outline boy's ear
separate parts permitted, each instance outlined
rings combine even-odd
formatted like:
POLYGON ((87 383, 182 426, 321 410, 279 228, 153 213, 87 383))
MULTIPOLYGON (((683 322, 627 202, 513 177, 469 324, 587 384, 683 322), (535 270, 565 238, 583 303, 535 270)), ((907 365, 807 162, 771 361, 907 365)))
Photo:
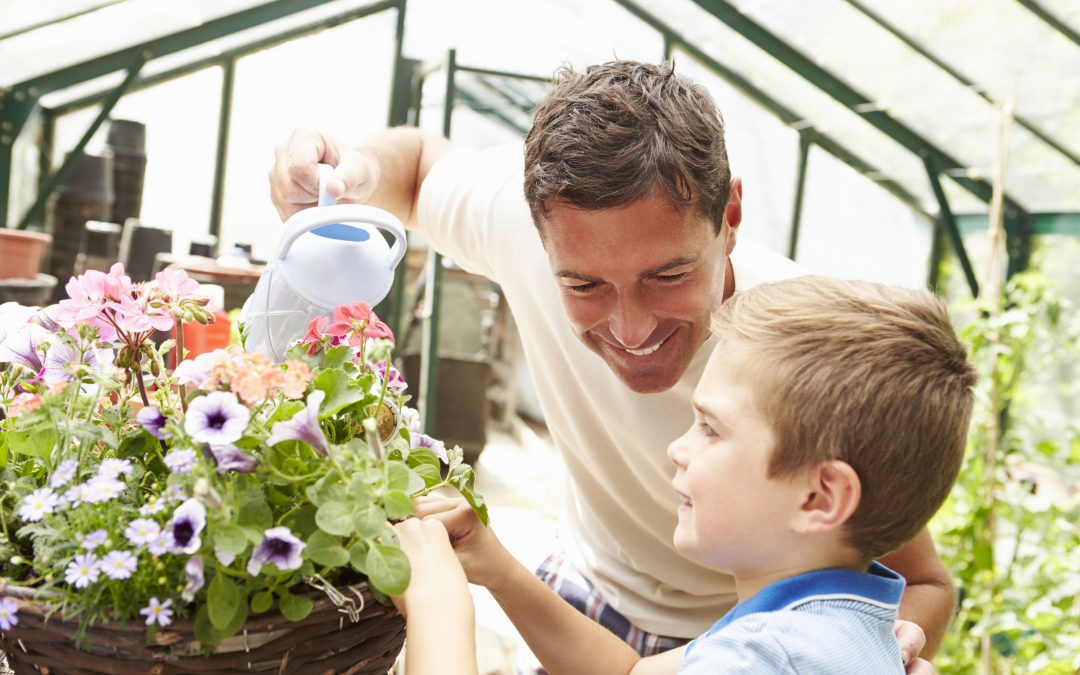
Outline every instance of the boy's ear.
POLYGON ((793 519, 792 527, 797 534, 819 534, 839 529, 852 515, 858 507, 861 497, 861 483, 855 470, 848 464, 840 460, 828 460, 807 472, 805 497, 793 519))

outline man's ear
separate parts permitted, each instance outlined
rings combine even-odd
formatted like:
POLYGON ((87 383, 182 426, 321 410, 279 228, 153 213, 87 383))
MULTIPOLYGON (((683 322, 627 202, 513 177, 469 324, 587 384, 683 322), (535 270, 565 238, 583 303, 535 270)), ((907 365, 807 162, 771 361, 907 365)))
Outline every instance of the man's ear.
POLYGON ((730 255, 735 245, 737 237, 738 229, 741 223, 742 211, 742 183, 741 178, 736 177, 731 180, 728 200, 724 214, 724 221, 728 227, 728 231, 726 245, 727 249, 726 254, 730 255))
POLYGON ((859 505, 861 497, 861 483, 855 470, 848 464, 840 460, 828 460, 807 472, 805 479, 806 490, 804 499, 793 519, 792 526, 794 531, 800 534, 818 534, 836 530, 849 520, 859 505))

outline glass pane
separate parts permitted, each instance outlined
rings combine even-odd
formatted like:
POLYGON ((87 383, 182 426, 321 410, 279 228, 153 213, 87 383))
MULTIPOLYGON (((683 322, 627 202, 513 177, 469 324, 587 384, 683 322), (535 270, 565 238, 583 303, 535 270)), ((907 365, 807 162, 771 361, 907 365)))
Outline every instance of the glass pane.
POLYGON ((237 242, 252 243, 255 258, 265 259, 271 254, 281 232, 280 220, 269 198, 267 175, 272 163, 274 145, 285 140, 297 126, 319 129, 350 143, 385 127, 389 106, 394 48, 396 12, 387 11, 244 57, 237 63, 230 140, 227 159, 221 242, 226 248, 237 242), (358 68, 343 69, 319 67, 330 62, 341 64, 363 64, 358 68))
POLYGON ((892 283, 912 288, 926 287, 932 235, 931 224, 885 191, 824 151, 811 148, 801 227, 796 260, 812 273, 892 283))
POLYGON ((12 35, 99 8, 108 5, 117 4, 126 0, 38 0, 34 2, 23 0, 0 0, 0 16, 4 16, 4 23, 0 31, 0 41, 12 35))

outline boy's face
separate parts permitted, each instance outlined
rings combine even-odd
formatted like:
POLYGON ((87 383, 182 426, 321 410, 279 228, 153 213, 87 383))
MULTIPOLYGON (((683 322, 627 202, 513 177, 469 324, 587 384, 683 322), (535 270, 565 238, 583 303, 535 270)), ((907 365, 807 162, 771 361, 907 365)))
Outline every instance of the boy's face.
POLYGON ((561 289, 563 303, 576 335, 590 350, 599 355, 626 386, 639 393, 661 392, 676 384, 709 334, 710 316, 724 295, 727 257, 735 243, 733 227, 718 236, 711 222, 693 212, 678 213, 663 196, 652 196, 624 206, 596 211, 586 211, 565 206, 552 206, 543 225, 544 241, 551 268, 561 289))
POLYGON ((746 374, 748 369, 732 368, 732 360, 747 358, 724 353, 722 346, 713 352, 694 394, 695 419, 691 428, 668 447, 668 455, 677 467, 673 486, 682 499, 674 539, 675 547, 685 555, 739 575, 752 574, 780 556, 789 541, 791 517, 798 509, 804 495, 790 478, 767 478, 767 472, 774 445, 773 431, 755 407, 754 383, 746 374))

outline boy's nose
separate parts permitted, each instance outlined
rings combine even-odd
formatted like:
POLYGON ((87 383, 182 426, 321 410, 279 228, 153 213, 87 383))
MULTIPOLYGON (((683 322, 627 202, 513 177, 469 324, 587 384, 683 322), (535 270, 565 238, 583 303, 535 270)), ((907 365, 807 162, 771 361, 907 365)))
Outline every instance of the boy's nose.
POLYGON ((686 434, 673 441, 669 445, 667 449, 667 455, 672 462, 679 468, 685 469, 687 456, 687 451, 683 440, 686 434))

